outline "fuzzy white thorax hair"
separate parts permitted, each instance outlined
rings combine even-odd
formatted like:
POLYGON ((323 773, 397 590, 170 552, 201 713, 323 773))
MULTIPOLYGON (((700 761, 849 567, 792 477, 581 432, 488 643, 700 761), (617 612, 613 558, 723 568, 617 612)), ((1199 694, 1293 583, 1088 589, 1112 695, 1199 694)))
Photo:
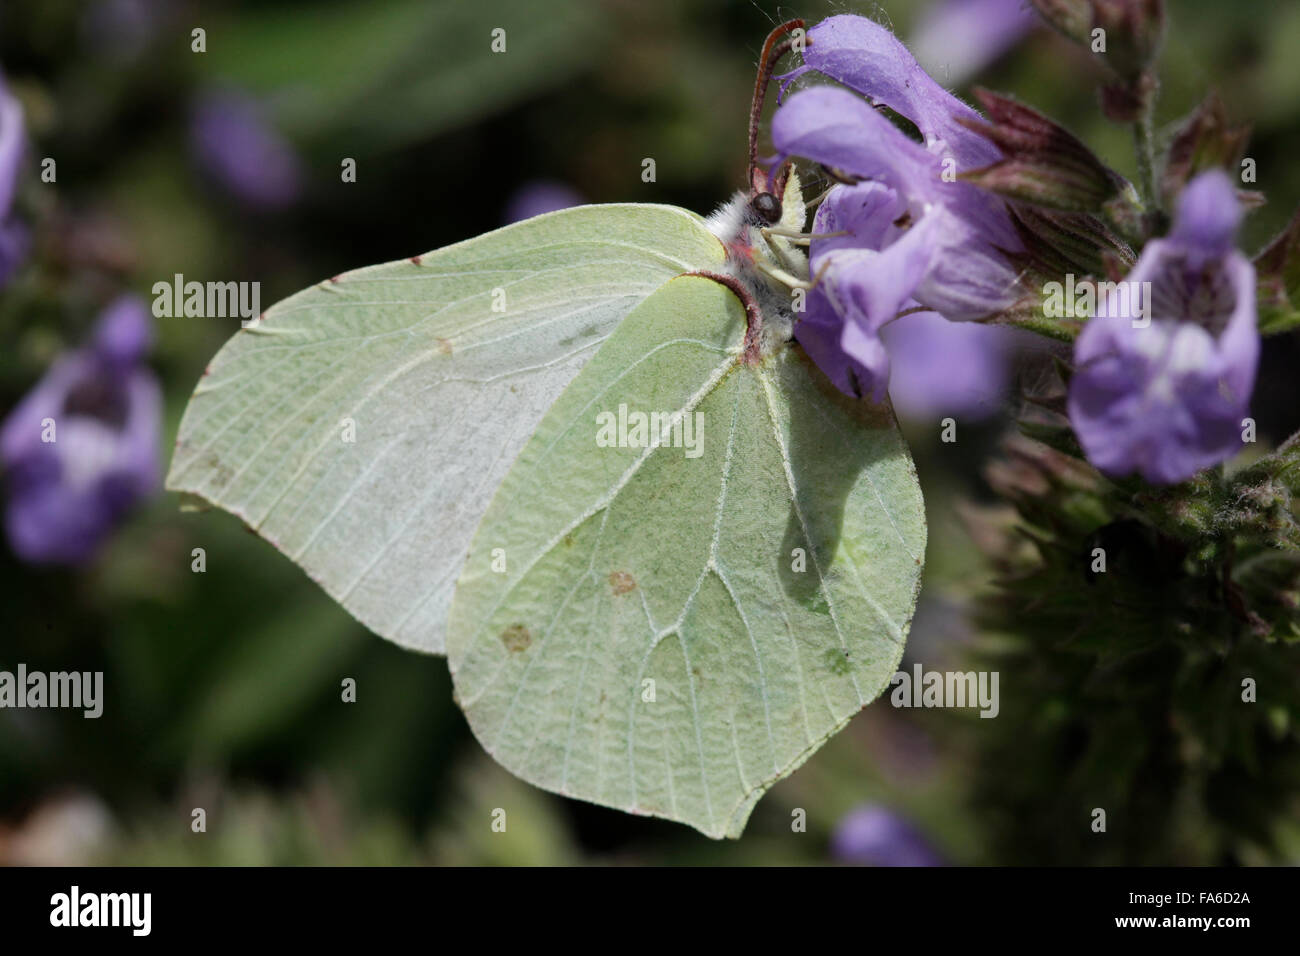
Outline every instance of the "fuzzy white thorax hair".
MULTIPOLYGON (((807 255, 787 238, 778 236, 764 236, 761 229, 766 225, 752 211, 747 193, 739 190, 734 196, 706 218, 706 227, 727 246, 727 259, 723 271, 737 279, 757 303, 763 320, 762 354, 767 354, 792 339, 797 314, 793 306, 795 291, 770 273, 778 272, 805 283, 809 276, 807 255)), ((782 217, 776 225, 785 230, 802 231, 806 217, 806 209, 797 175, 790 173, 782 198, 782 217)))

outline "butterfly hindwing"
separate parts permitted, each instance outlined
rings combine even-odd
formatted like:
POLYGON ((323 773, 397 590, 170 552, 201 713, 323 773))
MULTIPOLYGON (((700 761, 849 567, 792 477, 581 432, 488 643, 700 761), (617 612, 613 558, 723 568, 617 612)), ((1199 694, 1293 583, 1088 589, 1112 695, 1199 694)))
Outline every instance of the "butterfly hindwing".
POLYGON ((731 290, 704 277, 683 277, 670 282, 634 310, 556 401, 502 483, 478 530, 453 602, 447 650, 459 701, 480 741, 508 770, 542 787, 600 804, 685 822, 713 837, 738 836, 756 800, 884 689, 898 664, 916 599, 925 547, 923 507, 914 469, 891 412, 838 394, 796 346, 783 346, 753 365, 743 360, 746 313, 731 290))

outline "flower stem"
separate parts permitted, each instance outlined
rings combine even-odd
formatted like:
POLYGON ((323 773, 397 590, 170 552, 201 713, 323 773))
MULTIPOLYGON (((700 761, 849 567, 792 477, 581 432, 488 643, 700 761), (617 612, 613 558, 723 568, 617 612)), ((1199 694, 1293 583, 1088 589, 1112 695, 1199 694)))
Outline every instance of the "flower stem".
POLYGON ((1152 107, 1146 106, 1134 124, 1134 135, 1139 181, 1138 185, 1143 200, 1148 210, 1154 211, 1159 208, 1159 204, 1155 185, 1155 158, 1152 107))

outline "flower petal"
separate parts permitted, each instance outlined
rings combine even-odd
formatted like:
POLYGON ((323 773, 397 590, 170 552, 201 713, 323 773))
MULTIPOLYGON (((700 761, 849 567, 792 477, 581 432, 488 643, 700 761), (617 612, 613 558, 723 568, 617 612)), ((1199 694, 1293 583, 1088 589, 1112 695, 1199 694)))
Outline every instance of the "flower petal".
POLYGON ((961 169, 973 168, 994 162, 1001 156, 996 148, 982 137, 959 124, 956 118, 979 119, 979 114, 948 92, 924 71, 901 41, 886 28, 866 18, 850 15, 840 15, 823 20, 809 31, 809 42, 804 53, 804 64, 888 107, 914 123, 925 138, 927 146, 936 151, 941 143, 956 158, 961 169))
POLYGON ((879 339, 862 333, 846 323, 830 304, 821 286, 808 293, 806 312, 795 325, 795 337, 806 353, 839 390, 854 397, 869 395, 876 401, 883 400, 889 376, 889 360, 879 339))
POLYGON ((23 108, 19 102, 8 90, 2 79, 0 79, 0 220, 6 219, 9 215, 16 190, 19 169, 26 150, 26 137, 23 108))
POLYGON ((774 115, 771 126, 772 141, 782 156, 798 155, 865 179, 880 180, 908 194, 929 192, 937 182, 939 159, 911 140, 862 99, 845 90, 824 86, 800 91, 789 98, 774 115))
POLYGON ((1010 377, 1010 362, 1017 340, 1016 330, 970 322, 950 322, 933 311, 909 314, 883 326, 880 336, 890 357, 889 395, 900 416, 920 421, 935 421, 949 415, 970 421, 989 417, 999 409, 1007 393, 1010 377))
POLYGON ((959 85, 1016 45, 1025 35, 1041 23, 1039 16, 1026 0, 944 0, 927 6, 908 42, 918 61, 930 72, 943 76, 948 83, 959 85))
POLYGON ((144 357, 152 343, 153 331, 151 314, 144 300, 135 295, 123 295, 111 302, 105 309, 94 331, 93 348, 98 356, 109 363, 123 365, 135 363, 144 357))
POLYGON ((892 320, 911 298, 924 279, 938 250, 938 231, 941 225, 939 216, 925 216, 884 249, 848 248, 833 250, 814 265, 822 276, 829 301, 847 320, 860 326, 864 332, 874 336, 885 322, 892 320))
POLYGON ((1188 183, 1179 196, 1177 215, 1169 238, 1194 252, 1192 267, 1199 267, 1206 259, 1227 254, 1233 247, 1237 230, 1243 217, 1243 210, 1231 181, 1225 172, 1219 169, 1212 169, 1198 175, 1188 183))

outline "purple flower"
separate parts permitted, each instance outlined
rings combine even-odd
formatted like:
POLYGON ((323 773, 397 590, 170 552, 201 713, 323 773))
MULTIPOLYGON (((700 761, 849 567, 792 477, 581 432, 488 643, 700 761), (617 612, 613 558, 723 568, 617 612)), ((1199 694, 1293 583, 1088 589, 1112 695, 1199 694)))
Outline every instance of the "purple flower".
POLYGON ((909 42, 920 63, 943 77, 948 84, 961 84, 1009 50, 1040 22, 1036 11, 1031 8, 1028 0, 942 0, 928 5, 909 42))
POLYGON ((191 120, 191 146, 199 166, 230 194, 248 206, 266 210, 282 208, 297 200, 301 189, 300 160, 292 147, 265 119, 257 102, 242 95, 228 92, 208 93, 196 103, 191 120))
POLYGON ((1240 449, 1259 353, 1253 265, 1232 245, 1242 214, 1230 177, 1214 169, 1195 177, 1181 194, 1174 227, 1166 238, 1148 242, 1127 280, 1100 296, 1096 316, 1089 321, 1075 344, 1075 371, 1069 393, 1069 417, 1088 458, 1102 471, 1120 476, 1137 470, 1149 483, 1172 484, 1231 457, 1240 449))
POLYGON ((135 296, 122 296, 105 309, 89 346, 61 357, 0 426, 0 456, 9 480, 6 531, 15 554, 31 563, 80 563, 89 559, 106 536, 134 505, 157 490, 161 478, 158 447, 161 418, 161 393, 154 375, 141 363, 151 341, 151 321, 146 304, 135 296))
POLYGON ((6 84, 0 78, 0 220, 8 219, 16 192, 19 169, 26 151, 26 135, 24 121, 24 112, 20 102, 9 91, 6 84))
POLYGON ((547 180, 536 180, 523 185, 513 194, 507 203, 504 219, 506 224, 517 222, 539 215, 582 204, 585 200, 574 188, 562 182, 547 180))
POLYGON ((30 232, 24 223, 16 219, 0 222, 0 287, 6 283, 26 258, 30 248, 30 232))
POLYGON ((1022 335, 1013 329, 971 322, 951 322, 931 311, 907 315, 883 327, 880 337, 892 363, 888 395, 901 417, 931 423, 948 415, 968 422, 987 418, 1000 410, 1009 389, 1013 357, 1022 335))
POLYGON ((1006 309, 1017 298, 1018 275, 1005 254, 1022 248, 1003 201, 955 178, 961 171, 995 162, 1001 156, 993 145, 957 121, 979 117, 930 78, 895 37, 874 22, 854 16, 836 16, 811 29, 804 65, 790 77, 814 69, 866 95, 867 100, 839 87, 815 87, 794 94, 774 115, 771 135, 781 156, 799 155, 862 181, 833 188, 818 210, 813 228, 815 234, 840 233, 811 243, 811 270, 822 279, 795 331, 801 344, 841 390, 882 400, 888 383, 890 361, 879 332, 903 310, 921 306, 954 321, 982 318, 1006 309), (912 121, 925 139, 922 145, 904 134, 872 104, 884 105, 912 121))
POLYGON ((22 106, 0 78, 0 285, 5 284, 25 257, 28 249, 28 234, 25 226, 12 217, 12 207, 17 188, 19 171, 26 152, 27 143, 22 106))
POLYGON ((839 823, 832 837, 831 848, 834 858, 844 863, 877 866, 907 867, 942 866, 945 862, 918 830, 906 820, 886 808, 875 805, 863 805, 848 813, 839 823))

